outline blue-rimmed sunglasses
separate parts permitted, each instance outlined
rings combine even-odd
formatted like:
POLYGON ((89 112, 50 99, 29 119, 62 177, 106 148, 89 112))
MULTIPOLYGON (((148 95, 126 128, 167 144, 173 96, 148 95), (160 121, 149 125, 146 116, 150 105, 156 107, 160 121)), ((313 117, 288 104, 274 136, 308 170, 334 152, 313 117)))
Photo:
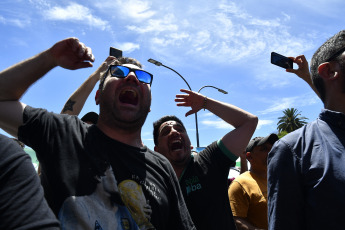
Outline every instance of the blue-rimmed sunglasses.
POLYGON ((152 74, 147 72, 143 70, 138 69, 134 69, 129 67, 118 65, 110 65, 108 70, 110 73, 112 77, 123 78, 127 77, 130 72, 134 72, 136 77, 140 82, 152 85, 153 76, 152 74))

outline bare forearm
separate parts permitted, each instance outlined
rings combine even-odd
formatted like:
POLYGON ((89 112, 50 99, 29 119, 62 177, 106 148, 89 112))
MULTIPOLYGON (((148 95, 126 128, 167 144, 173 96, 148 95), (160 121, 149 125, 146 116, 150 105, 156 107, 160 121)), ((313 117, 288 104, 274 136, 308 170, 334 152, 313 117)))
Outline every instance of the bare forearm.
POLYGON ((235 106, 228 104, 216 101, 212 99, 207 99, 206 106, 207 109, 212 112, 219 117, 229 124, 235 127, 235 129, 226 134, 222 139, 222 141, 229 151, 231 151, 235 156, 240 156, 243 151, 246 147, 256 128, 258 122, 258 118, 254 115, 239 108, 235 106))
POLYGON ((206 109, 213 113, 228 123, 236 128, 240 127, 244 124, 249 122, 253 123, 256 128, 257 119, 258 118, 254 115, 237 107, 233 105, 222 102, 209 98, 207 98, 206 103, 206 109))
POLYGON ((53 60, 48 53, 48 50, 47 50, 39 54, 23 61, 8 68, 0 72, 0 101, 12 101, 19 100, 29 87, 35 82, 43 76, 49 71, 56 66, 53 60))
POLYGON ((87 99, 97 83, 99 79, 99 76, 95 74, 92 74, 70 97, 65 104, 61 112, 61 114, 79 115, 87 99))
POLYGON ((99 67, 96 71, 92 73, 80 87, 70 96, 61 112, 62 114, 79 115, 88 97, 101 77, 105 74, 108 69, 109 65, 111 65, 116 59, 115 57, 109 56, 99 67))

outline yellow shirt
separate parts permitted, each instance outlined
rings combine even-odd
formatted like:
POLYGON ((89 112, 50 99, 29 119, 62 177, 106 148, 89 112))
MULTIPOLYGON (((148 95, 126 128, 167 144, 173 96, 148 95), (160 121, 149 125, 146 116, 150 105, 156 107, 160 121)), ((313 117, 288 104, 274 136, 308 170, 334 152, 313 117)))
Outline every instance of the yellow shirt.
POLYGON ((245 218, 253 225, 258 228, 268 229, 267 212, 267 179, 258 177, 254 174, 248 171, 235 178, 235 180, 230 184, 228 192, 229 196, 230 203, 233 215, 239 217, 245 218))

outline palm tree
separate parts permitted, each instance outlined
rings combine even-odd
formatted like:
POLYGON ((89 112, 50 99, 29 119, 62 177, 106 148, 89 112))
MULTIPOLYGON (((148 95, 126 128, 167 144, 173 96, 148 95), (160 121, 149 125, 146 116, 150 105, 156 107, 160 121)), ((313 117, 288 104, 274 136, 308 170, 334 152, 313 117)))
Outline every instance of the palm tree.
POLYGON ((292 132, 292 131, 296 130, 306 124, 308 123, 305 120, 309 119, 305 117, 300 117, 301 115, 297 109, 293 108, 289 109, 290 108, 283 110, 284 116, 278 118, 279 120, 277 124, 278 126, 277 128, 279 132, 281 132, 285 131, 288 133, 292 132))

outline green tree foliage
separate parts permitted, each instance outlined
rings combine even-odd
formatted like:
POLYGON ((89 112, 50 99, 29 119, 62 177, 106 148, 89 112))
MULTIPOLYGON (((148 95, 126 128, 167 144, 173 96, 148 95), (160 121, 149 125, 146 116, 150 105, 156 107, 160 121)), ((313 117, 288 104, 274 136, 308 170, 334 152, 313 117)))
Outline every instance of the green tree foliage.
POLYGON ((279 133, 282 133, 283 131, 287 131, 285 132, 289 133, 293 131, 296 130, 306 124, 307 124, 306 120, 309 119, 305 117, 301 117, 301 114, 297 109, 293 108, 288 108, 283 111, 284 115, 284 116, 278 118, 279 120, 277 124, 278 126, 277 128, 279 133))
POLYGON ((283 137, 288 134, 288 132, 284 130, 284 131, 279 132, 277 135, 279 139, 283 137))

